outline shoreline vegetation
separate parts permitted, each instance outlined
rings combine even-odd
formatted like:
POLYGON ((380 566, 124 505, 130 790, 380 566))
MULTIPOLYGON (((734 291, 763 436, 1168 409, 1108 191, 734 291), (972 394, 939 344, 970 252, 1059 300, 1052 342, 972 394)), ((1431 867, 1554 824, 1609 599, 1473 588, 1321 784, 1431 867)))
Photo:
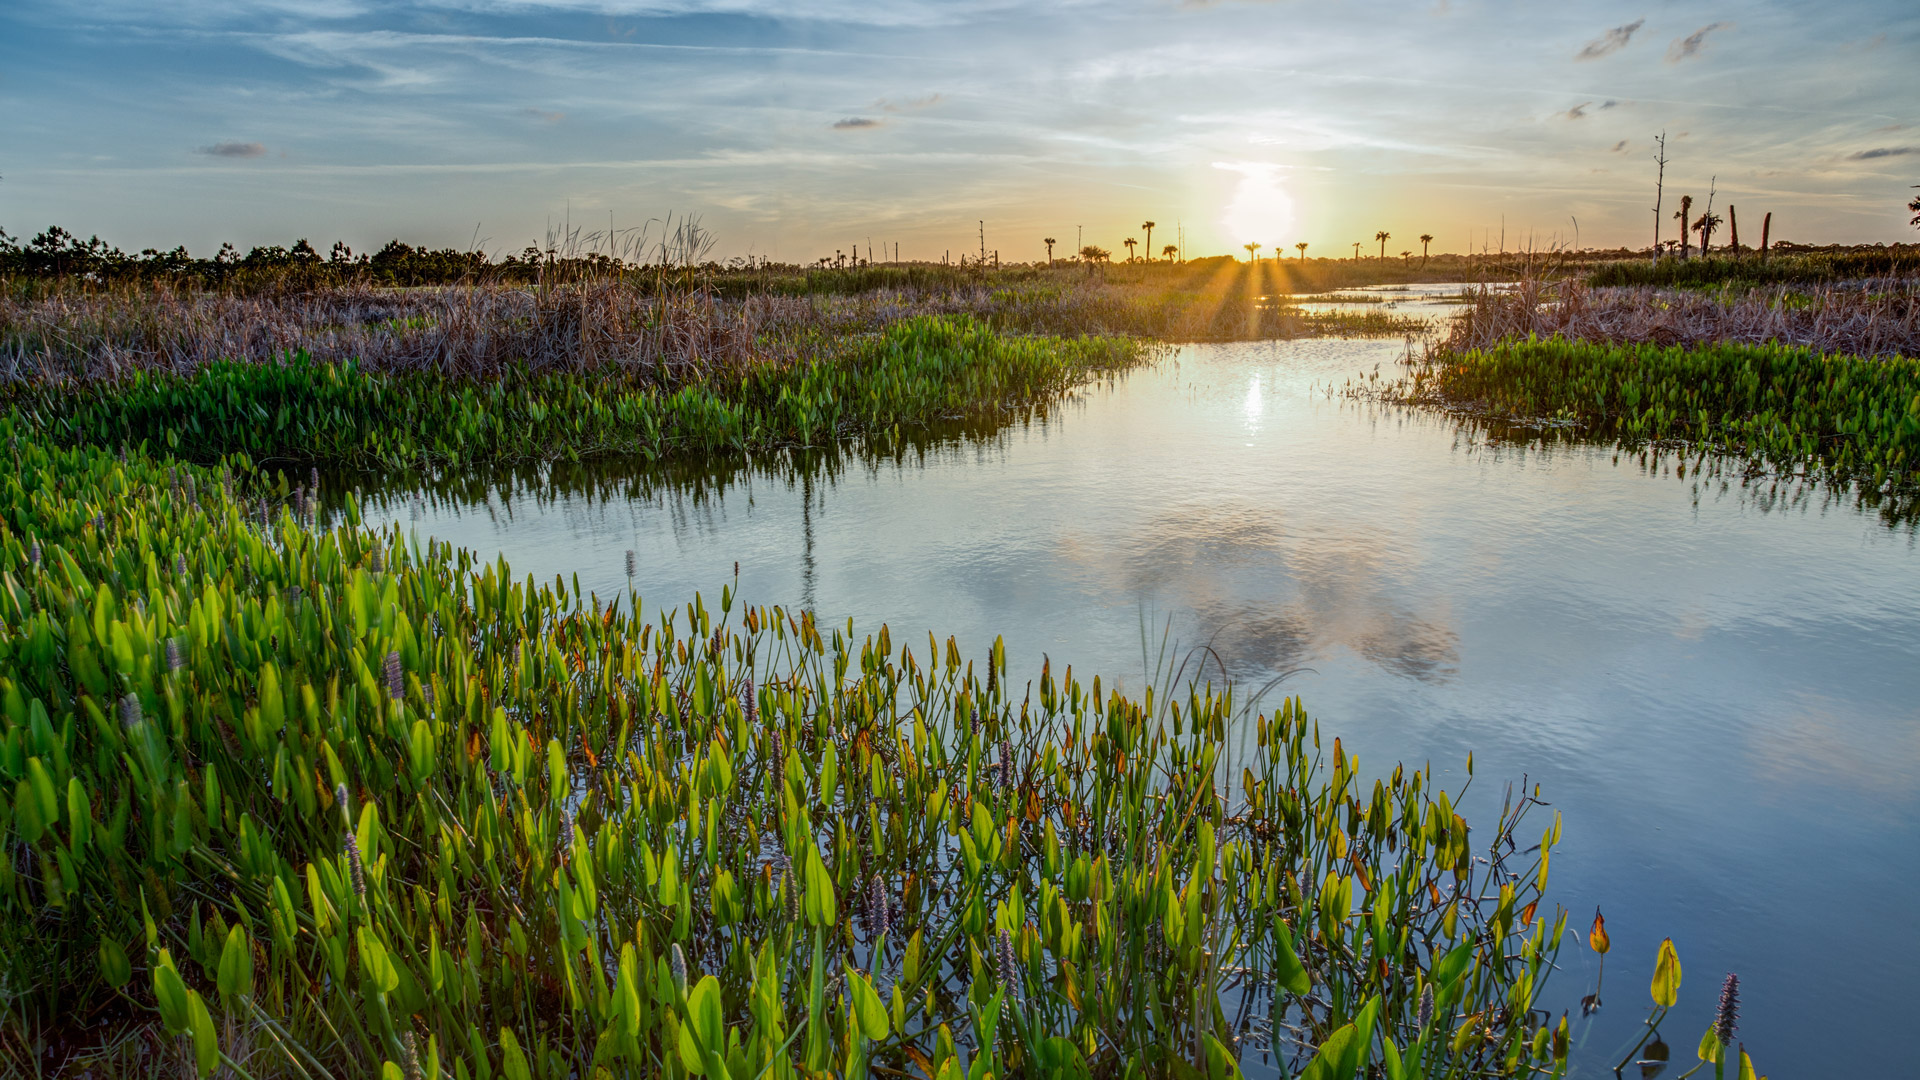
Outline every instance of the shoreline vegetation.
POLYGON ((1770 271, 1749 260, 1691 260, 1693 267, 1610 267, 1585 277, 1526 277, 1507 290, 1477 290, 1441 340, 1409 360, 1411 372, 1401 379, 1350 388, 1355 394, 1450 411, 1533 437, 1592 439, 1679 458, 1680 475, 1711 470, 1752 479, 1797 477, 1837 487, 1881 508, 1890 522, 1912 516, 1920 497, 1920 267, 1839 255, 1830 259, 1777 260, 1770 271))
POLYGON ((1234 1076, 1242 1054, 1349 1080, 1380 1060, 1393 1076, 1560 1075, 1568 1060, 1568 1024, 1537 1009, 1568 915, 1540 904, 1559 821, 1528 824, 1537 793, 1511 791, 1476 834, 1424 771, 1373 780, 1290 699, 1270 711, 1167 674, 1137 702, 1064 672, 1014 677, 1000 645, 967 658, 953 640, 914 645, 743 602, 730 590, 643 618, 638 598, 581 596, 577 584, 516 582, 506 564, 346 522, 322 529, 306 492, 255 502, 275 481, 237 458, 217 468, 45 444, 10 418, 0 424, 11 467, 0 491, 0 615, 14 632, 0 660, 0 837, 0 953, 9 985, 6 1051, 20 1067, 64 1073, 511 1077, 845 1075, 1234 1076), (1250 734, 1250 757, 1226 758, 1250 734))

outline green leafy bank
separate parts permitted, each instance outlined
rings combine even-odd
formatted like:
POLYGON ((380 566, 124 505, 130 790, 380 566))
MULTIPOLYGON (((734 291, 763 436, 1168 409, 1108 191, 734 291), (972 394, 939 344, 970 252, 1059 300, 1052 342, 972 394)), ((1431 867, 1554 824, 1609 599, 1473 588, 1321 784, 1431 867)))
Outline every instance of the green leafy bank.
POLYGON ((359 467, 449 466, 484 460, 547 460, 609 455, 654 456, 820 443, 954 417, 990 415, 1057 395, 1090 376, 1143 362, 1152 347, 1130 339, 1029 337, 1002 334, 970 318, 915 316, 796 361, 677 373, 607 362, 577 370, 507 370, 487 375, 373 371, 354 363, 319 363, 298 352, 271 363, 219 362, 180 375, 142 370, 118 379, 15 384, 10 403, 36 426, 69 445, 146 446, 204 462, 238 452, 258 461, 307 461, 359 467))
POLYGON ((1721 344, 1669 347, 1530 339, 1449 355, 1400 384, 1393 392, 1410 400, 1448 403, 1502 418, 1570 420, 1631 444, 1678 440, 1747 457, 1758 464, 1787 470, 1805 469, 1874 488, 1912 483, 1920 474, 1920 359, 1837 356, 1784 345, 1721 344))
POLYGON ((1139 701, 1050 669, 1013 677, 999 644, 966 660, 957 642, 866 637, 731 595, 649 613, 437 545, 421 549, 349 524, 323 531, 285 505, 262 521, 251 495, 264 479, 236 460, 225 473, 39 441, 14 420, 0 420, 0 791, 0 945, 9 1069, 127 1075, 535 1077, 1230 1076, 1265 1049, 1290 1073, 1342 1079, 1558 1074, 1567 1062, 1567 1023, 1537 1010, 1566 918, 1541 901, 1559 822, 1526 823, 1532 798, 1513 797, 1473 833, 1425 771, 1373 780, 1291 700, 1261 716, 1206 688, 1156 688, 1139 701))

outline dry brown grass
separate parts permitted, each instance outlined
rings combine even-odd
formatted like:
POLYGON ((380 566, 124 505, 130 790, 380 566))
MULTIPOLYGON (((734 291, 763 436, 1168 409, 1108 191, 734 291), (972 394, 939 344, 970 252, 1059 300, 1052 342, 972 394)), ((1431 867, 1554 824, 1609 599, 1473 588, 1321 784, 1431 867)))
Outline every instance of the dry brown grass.
POLYGON ((524 367, 539 371, 581 371, 620 366, 643 378, 677 383, 819 353, 847 335, 873 332, 910 315, 967 315, 1009 332, 1073 336, 1127 334, 1169 342, 1407 333, 1409 321, 1379 312, 1316 314, 1258 301, 1250 280, 1228 273, 1191 290, 1096 277, 1004 282, 948 281, 847 293, 717 295, 713 290, 615 278, 542 287, 493 283, 404 289, 351 286, 249 294, 142 286, 0 289, 0 381, 116 378, 135 372, 187 372, 219 359, 260 363, 299 349, 322 361, 356 360, 371 370, 471 376, 524 367))
POLYGON ((1485 349, 1503 340, 1532 336, 1627 344, 1690 345, 1720 342, 1759 344, 1771 342, 1810 347, 1824 353, 1866 356, 1920 355, 1920 282, 1910 278, 1882 279, 1816 286, 1778 286, 1735 294, 1645 287, 1593 288, 1575 280, 1548 282, 1536 278, 1519 281, 1510 291, 1480 290, 1452 328, 1442 347, 1455 350, 1485 349))
POLYGON ((522 364, 539 370, 565 370, 617 365, 699 374, 712 367, 737 368, 789 352, 802 331, 815 327, 819 319, 806 298, 761 297, 721 303, 702 293, 654 294, 615 283, 536 288, 483 285, 398 290, 348 287, 279 295, 246 295, 140 287, 97 291, 61 290, 38 295, 0 294, 0 378, 110 378, 135 371, 186 372, 219 358, 262 362, 295 349, 327 361, 355 359, 376 370, 477 374, 522 364))

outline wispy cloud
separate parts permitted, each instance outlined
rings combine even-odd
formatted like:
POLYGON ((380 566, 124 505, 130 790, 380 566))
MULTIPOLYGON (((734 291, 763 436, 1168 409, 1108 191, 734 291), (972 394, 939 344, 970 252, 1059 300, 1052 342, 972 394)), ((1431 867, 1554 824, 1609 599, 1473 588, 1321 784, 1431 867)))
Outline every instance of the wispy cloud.
POLYGON ((1579 120, 1585 118, 1587 108, 1593 104, 1591 100, 1572 107, 1559 115, 1570 121, 1579 120))
POLYGON ((534 107, 528 107, 522 110, 524 115, 548 124, 558 124, 566 118, 566 112, 545 110, 534 107))
POLYGON ((929 108, 939 103, 944 96, 937 92, 918 98, 901 101, 882 99, 875 102, 875 108, 890 113, 899 113, 917 111, 929 108))
POLYGON ((1669 63, 1676 63, 1698 54, 1703 48, 1709 35, 1719 30, 1732 28, 1735 24, 1725 21, 1718 21, 1702 27, 1686 37, 1677 39, 1670 44, 1666 58, 1669 63))
POLYGON ((1861 151, 1848 155, 1846 160, 1861 161, 1904 156, 1915 154, 1920 154, 1920 147, 1902 146, 1898 147, 1881 147, 1861 151))
POLYGON ((855 130, 876 128, 883 125, 882 120, 866 117, 847 117, 832 123, 832 128, 836 130, 855 130))
POLYGON ((231 141, 218 143, 198 148, 195 152, 202 155, 224 158, 254 158, 266 155, 266 147, 258 142, 231 141))
POLYGON ((1628 148, 1628 140, 1622 139, 1617 142, 1609 151, 1617 154, 1623 152, 1628 148))
POLYGON ((1612 28, 1586 45, 1576 54, 1575 59, 1582 61, 1597 59, 1618 51, 1628 45, 1634 34, 1644 26, 1646 20, 1642 18, 1630 23, 1612 28))

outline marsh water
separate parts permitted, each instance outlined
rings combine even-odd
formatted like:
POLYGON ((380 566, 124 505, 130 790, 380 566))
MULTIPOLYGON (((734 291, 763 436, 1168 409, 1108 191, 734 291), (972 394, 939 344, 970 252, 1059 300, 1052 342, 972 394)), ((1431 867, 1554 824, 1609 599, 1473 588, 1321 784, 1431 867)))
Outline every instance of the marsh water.
MULTIPOLYGON (((1038 673, 1041 659, 1138 690, 1147 672, 1142 643, 1211 644, 1208 675, 1255 687, 1276 677, 1375 774, 1430 762, 1439 786, 1456 793, 1475 754, 1466 818, 1491 817, 1507 781, 1534 783, 1565 821, 1548 895, 1573 912, 1546 1004, 1572 1011, 1577 1075, 1606 1075, 1638 1038, 1656 946, 1671 935, 1685 969, 1680 1004, 1662 1027, 1678 1074, 1688 1068, 1726 971, 1743 979, 1742 1037, 1761 1069, 1777 1077, 1909 1075, 1905 1038, 1920 943, 1920 545, 1913 528, 1823 490, 1723 480, 1586 445, 1503 440, 1443 415, 1365 403, 1338 392, 1349 380, 1393 376, 1404 342, 1319 340, 1188 346, 1005 429, 943 434, 878 453, 726 461, 687 472, 632 465, 467 476, 424 492, 369 493, 369 516, 511 561, 516 574, 573 576, 605 598, 626 590, 625 551, 637 552, 635 587, 650 609, 717 592, 737 574, 746 602, 808 607, 866 633, 888 623, 896 641, 953 634, 971 657, 1004 635, 1012 671, 1038 673), (1583 933, 1598 905, 1613 938, 1602 1010, 1583 1021, 1577 1003, 1596 975, 1583 933)), ((1397 306, 1406 314, 1431 299, 1416 291, 1397 306)))

